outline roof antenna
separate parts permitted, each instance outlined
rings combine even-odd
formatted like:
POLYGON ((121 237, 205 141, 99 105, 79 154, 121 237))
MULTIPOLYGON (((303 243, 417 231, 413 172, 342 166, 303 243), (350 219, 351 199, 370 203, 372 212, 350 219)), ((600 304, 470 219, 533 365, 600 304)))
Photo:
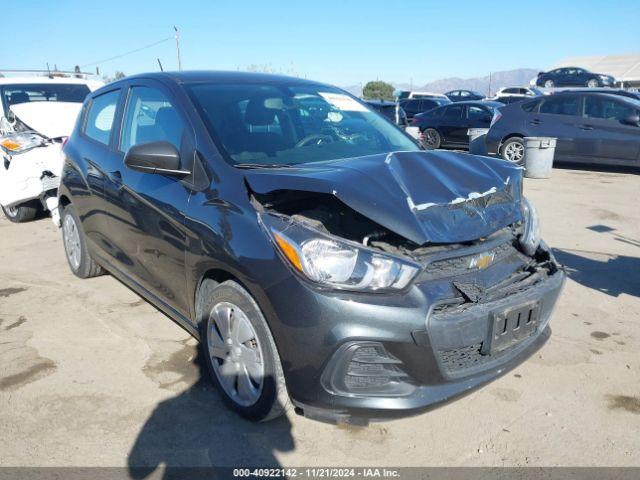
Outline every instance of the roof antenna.
POLYGON ((161 72, 165 71, 163 69, 163 68, 162 64, 159 58, 157 58, 157 61, 161 72))

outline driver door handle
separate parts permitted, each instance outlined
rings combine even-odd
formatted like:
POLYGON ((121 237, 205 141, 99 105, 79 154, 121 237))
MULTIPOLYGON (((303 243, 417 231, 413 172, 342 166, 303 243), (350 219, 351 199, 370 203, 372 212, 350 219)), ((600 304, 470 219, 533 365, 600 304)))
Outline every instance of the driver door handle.
POLYGON ((109 172, 108 175, 109 179, 114 183, 118 185, 122 185, 122 176, 121 171, 117 170, 115 171, 109 172))

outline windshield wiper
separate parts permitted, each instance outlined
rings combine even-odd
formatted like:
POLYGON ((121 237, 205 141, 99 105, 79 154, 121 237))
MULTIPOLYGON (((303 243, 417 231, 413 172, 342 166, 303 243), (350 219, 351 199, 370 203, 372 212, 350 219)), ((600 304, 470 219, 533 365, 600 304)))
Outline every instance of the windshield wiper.
POLYGON ((254 169, 275 168, 292 168, 292 165, 288 164, 272 164, 250 163, 239 163, 232 166, 243 169, 254 169))

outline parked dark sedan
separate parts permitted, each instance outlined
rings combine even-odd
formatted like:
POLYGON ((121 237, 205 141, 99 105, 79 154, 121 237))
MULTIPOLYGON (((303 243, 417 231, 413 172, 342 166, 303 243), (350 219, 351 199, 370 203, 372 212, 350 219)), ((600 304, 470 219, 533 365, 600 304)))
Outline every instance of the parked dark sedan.
POLYGON ((407 115, 403 108, 399 106, 396 102, 381 100, 365 100, 366 103, 381 114, 386 118, 400 127, 406 127, 408 123, 407 115))
POLYGON ((503 107, 496 118, 486 138, 488 153, 499 155, 504 159, 517 163, 522 163, 524 152, 523 138, 527 136, 539 136, 554 137, 558 138, 555 154, 555 161, 581 162, 635 166, 640 164, 640 102, 623 96, 588 92, 564 92, 503 107))
POLYGON ((434 97, 430 98, 416 98, 400 100, 400 105, 406 113, 408 122, 411 122, 414 116, 440 106, 451 103, 451 101, 445 97, 434 97))
POLYGON ((468 101, 481 100, 485 98, 486 96, 480 93, 474 91, 468 90, 454 90, 444 94, 453 102, 468 101))
POLYGON ((436 108, 422 114, 415 116, 411 124, 412 128, 418 126, 420 133, 420 140, 424 147, 430 149, 435 149, 443 147, 464 148, 469 148, 468 129, 473 128, 489 128, 492 120, 497 112, 504 105, 498 102, 474 101, 472 102, 458 102, 436 108))
POLYGON ((414 414, 491 381, 535 352, 549 336, 548 321, 564 282, 564 273, 540 237, 537 212, 522 194, 522 170, 501 160, 459 153, 422 151, 410 138, 355 97, 335 87, 296 78, 235 72, 144 73, 111 83, 88 96, 66 148, 60 193, 63 244, 72 273, 84 279, 109 271, 199 339, 204 363, 224 402, 238 414, 255 421, 273 418, 293 403, 297 413, 326 420, 348 420, 351 416, 371 418, 414 414))
POLYGON ((539 72, 536 82, 536 86, 550 88, 556 87, 571 86, 577 87, 582 86, 593 88, 599 87, 614 86, 615 82, 615 78, 609 75, 590 72, 582 68, 572 67, 565 67, 546 72, 539 72))

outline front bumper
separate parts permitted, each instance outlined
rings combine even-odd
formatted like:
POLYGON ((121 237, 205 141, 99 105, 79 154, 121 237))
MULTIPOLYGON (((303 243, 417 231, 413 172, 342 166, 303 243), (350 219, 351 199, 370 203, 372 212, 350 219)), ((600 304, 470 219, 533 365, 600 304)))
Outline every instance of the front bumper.
MULTIPOLYGON (((451 277, 418 284, 403 294, 389 295, 324 292, 313 289, 295 277, 289 279, 286 286, 275 286, 267 292, 273 310, 266 313, 278 315, 279 322, 271 322, 283 365, 289 393, 294 403, 304 415, 329 421, 388 418, 415 414, 468 392, 498 377, 522 362, 543 345, 550 333, 548 323, 565 279, 565 273, 558 267, 555 272, 532 285, 493 301, 466 304, 463 308, 445 309, 439 307, 452 296, 451 277), (485 355, 480 352, 488 337, 493 313, 533 302, 540 306, 537 328, 531 335, 497 354, 485 355), (370 356, 387 358, 377 362, 393 366, 365 365, 366 369, 389 368, 396 388, 375 388, 371 391, 350 391, 340 379, 352 366, 354 352, 357 346, 378 348, 380 352, 369 351, 370 356)), ((488 269, 478 281, 502 277, 514 267, 506 260, 488 269)), ((370 376, 368 371, 362 372, 363 364, 358 364, 359 375, 370 376)))

